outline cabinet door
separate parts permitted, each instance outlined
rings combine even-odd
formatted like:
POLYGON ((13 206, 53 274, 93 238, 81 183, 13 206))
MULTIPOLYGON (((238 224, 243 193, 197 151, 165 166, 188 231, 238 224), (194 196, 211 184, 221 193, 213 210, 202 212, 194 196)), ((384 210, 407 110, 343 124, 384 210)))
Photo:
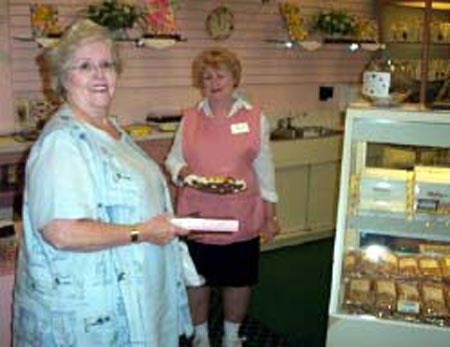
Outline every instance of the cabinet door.
POLYGON ((276 169, 276 184, 278 195, 279 195, 278 212, 281 224, 282 234, 293 233, 307 228, 306 220, 308 185, 308 166, 300 166, 285 167, 276 169))
POLYGON ((336 213, 337 209, 338 185, 338 180, 340 169, 340 165, 337 161, 335 162, 324 163, 312 165, 310 169, 309 180, 307 224, 313 230, 331 230, 335 228, 336 213))

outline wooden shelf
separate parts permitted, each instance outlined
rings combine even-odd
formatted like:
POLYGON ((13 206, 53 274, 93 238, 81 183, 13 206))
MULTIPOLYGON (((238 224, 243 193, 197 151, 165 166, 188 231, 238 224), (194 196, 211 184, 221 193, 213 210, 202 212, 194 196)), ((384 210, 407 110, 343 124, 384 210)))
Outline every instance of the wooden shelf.
POLYGON ((370 51, 382 50, 385 49, 385 45, 374 41, 352 39, 350 38, 327 38, 322 41, 318 40, 302 41, 296 41, 288 39, 273 39, 265 39, 264 42, 276 44, 288 49, 299 47, 307 51, 314 51, 319 49, 325 45, 343 45, 348 46, 349 51, 355 51, 359 49, 370 51))
MULTIPOLYGON (((176 43, 181 42, 186 42, 187 38, 183 37, 179 34, 164 34, 160 35, 144 35, 141 37, 132 37, 114 38, 115 41, 120 42, 130 42, 134 43, 138 47, 166 48, 171 46, 176 43)), ((60 35, 56 35, 51 37, 31 37, 17 36, 12 38, 15 40, 25 42, 36 42, 39 47, 50 47, 54 45, 59 41, 60 35)))

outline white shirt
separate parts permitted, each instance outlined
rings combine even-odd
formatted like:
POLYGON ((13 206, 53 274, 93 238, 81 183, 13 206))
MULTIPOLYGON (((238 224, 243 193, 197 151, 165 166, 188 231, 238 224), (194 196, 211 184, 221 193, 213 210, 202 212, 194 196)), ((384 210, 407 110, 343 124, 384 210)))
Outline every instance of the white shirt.
MULTIPOLYGON (((275 203, 279 201, 275 186, 275 179, 274 168, 270 146, 270 127, 265 115, 261 113, 260 149, 258 154, 253 163, 253 167, 255 171, 262 198, 267 201, 275 203)), ((183 118, 176 132, 173 145, 165 161, 165 165, 171 174, 173 182, 179 184, 178 175, 181 169, 187 164, 184 158, 182 149, 183 127, 183 118)), ((235 97, 235 100, 227 117, 233 117, 239 109, 244 108, 247 110, 252 110, 253 106, 240 97, 235 97)), ((212 110, 206 98, 198 103, 198 109, 202 110, 207 117, 214 117, 212 110)))

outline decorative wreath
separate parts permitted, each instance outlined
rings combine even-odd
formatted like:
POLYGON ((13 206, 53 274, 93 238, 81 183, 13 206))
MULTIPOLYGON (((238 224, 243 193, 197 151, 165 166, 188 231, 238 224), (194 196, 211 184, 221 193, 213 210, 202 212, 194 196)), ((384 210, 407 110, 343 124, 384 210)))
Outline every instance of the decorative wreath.
POLYGON ((206 20, 206 28, 210 37, 216 40, 224 40, 228 38, 232 33, 234 29, 234 17, 233 13, 229 7, 224 5, 221 5, 210 12, 206 20))

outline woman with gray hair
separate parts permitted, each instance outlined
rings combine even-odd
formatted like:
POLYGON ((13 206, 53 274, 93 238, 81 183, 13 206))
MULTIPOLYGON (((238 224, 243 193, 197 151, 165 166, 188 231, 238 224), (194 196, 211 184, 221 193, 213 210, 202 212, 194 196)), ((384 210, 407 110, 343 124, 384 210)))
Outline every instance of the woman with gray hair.
POLYGON ((54 88, 65 102, 47 124, 32 149, 26 165, 26 181, 23 206, 24 238, 18 257, 13 309, 13 346, 119 346, 179 346, 179 335, 192 333, 187 297, 182 277, 177 235, 185 235, 190 231, 174 226, 170 221, 172 209, 165 180, 157 164, 147 156, 108 114, 121 66, 116 46, 106 29, 88 20, 84 20, 74 24, 65 32, 58 45, 47 51, 54 88))

